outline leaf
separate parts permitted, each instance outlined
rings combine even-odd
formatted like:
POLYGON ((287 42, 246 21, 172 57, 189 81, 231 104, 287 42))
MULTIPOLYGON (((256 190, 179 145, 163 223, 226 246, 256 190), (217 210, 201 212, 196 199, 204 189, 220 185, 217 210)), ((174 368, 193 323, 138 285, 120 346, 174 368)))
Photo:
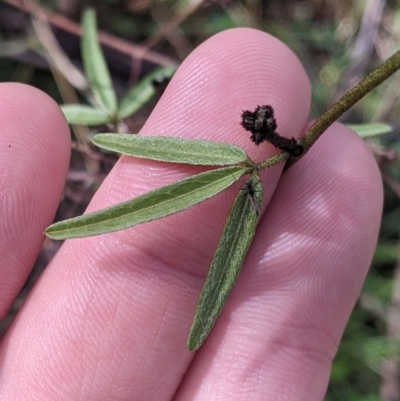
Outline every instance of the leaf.
POLYGON ((240 148, 230 144, 204 140, 187 139, 172 137, 143 136, 128 134, 119 134, 108 133, 96 135, 92 140, 95 145, 105 149, 136 157, 160 161, 176 163, 182 163, 194 165, 228 165, 241 163, 245 163, 248 159, 246 153, 240 148))
POLYGON ((110 121, 110 117, 102 111, 91 106, 86 105, 74 104, 68 104, 66 105, 62 105, 61 109, 69 124, 94 125, 98 125, 106 123, 110 121))
POLYGON ((96 19, 94 10, 90 8, 84 11, 81 24, 82 26, 81 49, 84 67, 86 73, 95 99, 101 108, 111 116, 115 116, 117 109, 117 104, 116 95, 113 88, 110 74, 99 43, 97 35, 96 19))
POLYGON ((154 81, 161 82, 163 79, 172 77, 176 69, 176 66, 164 66, 156 69, 147 75, 128 92, 125 97, 121 100, 118 112, 121 118, 124 118, 134 113, 142 107, 156 94, 156 90, 154 86, 154 81))
POLYGON ((254 237, 262 203, 263 195, 262 183, 257 175, 252 175, 246 182, 240 191, 235 200, 226 223, 202 290, 198 302, 193 322, 188 336, 187 345, 188 350, 193 351, 199 348, 207 337, 218 317, 237 279, 247 253, 254 237))
POLYGON ((181 211, 212 197, 228 187, 249 171, 247 168, 235 166, 223 168, 209 171, 187 178, 175 183, 153 190, 138 197, 111 207, 78 217, 53 224, 46 229, 45 234, 52 239, 61 239, 85 237, 107 233, 128 228, 143 223, 155 220, 181 211))
POLYGON ((377 136, 393 132, 393 128, 391 125, 383 123, 371 123, 367 124, 346 124, 349 128, 356 132, 361 138, 366 138, 370 137, 377 136))

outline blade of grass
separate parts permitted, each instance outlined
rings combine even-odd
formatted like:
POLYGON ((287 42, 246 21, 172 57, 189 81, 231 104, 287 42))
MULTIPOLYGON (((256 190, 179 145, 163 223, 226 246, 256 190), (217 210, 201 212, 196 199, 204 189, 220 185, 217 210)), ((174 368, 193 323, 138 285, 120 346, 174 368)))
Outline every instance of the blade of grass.
POLYGON ((196 165, 229 165, 249 162, 246 153, 240 148, 231 144, 202 140, 187 139, 172 137, 143 136, 128 134, 98 134, 92 140, 94 144, 102 148, 135 157, 166 162, 181 163, 196 165))
POLYGON ((200 347, 211 330, 219 315, 238 277, 245 258, 255 234, 263 197, 263 191, 262 184, 258 176, 252 175, 240 191, 235 200, 226 223, 198 301, 194 319, 188 336, 187 345, 188 350, 193 351, 200 347))
POLYGON ((243 175, 247 173, 248 169, 243 167, 234 166, 208 171, 151 191, 131 200, 85 215, 53 224, 46 229, 45 234, 52 239, 61 239, 85 237, 107 233, 128 228, 136 225, 154 220, 179 212, 214 196, 231 185, 243 175))
POLYGON ((117 101, 115 92, 112 84, 111 77, 98 40, 97 33, 95 10, 88 8, 83 12, 81 24, 82 26, 81 49, 84 66, 95 100, 104 111, 111 116, 115 116, 117 109, 117 101))

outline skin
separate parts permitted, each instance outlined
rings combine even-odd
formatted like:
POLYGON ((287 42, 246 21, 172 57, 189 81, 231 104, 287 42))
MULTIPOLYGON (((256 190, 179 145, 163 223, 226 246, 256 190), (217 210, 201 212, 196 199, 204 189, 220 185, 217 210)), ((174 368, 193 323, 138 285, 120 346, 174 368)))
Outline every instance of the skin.
MULTIPOLYGON (((40 278, 0 344, 0 399, 49 400, 298 400, 322 400, 327 386, 331 364, 350 313, 359 294, 376 245, 382 202, 382 184, 377 166, 365 143, 344 126, 335 123, 316 143, 306 156, 283 174, 281 164, 262 173, 265 190, 264 206, 257 233, 237 283, 220 317, 203 346, 194 354, 185 349, 186 340, 200 290, 230 207, 239 187, 234 187, 212 199, 178 214, 120 232, 89 238, 66 241, 40 278)), ((276 153, 276 149, 265 143, 255 147, 240 124, 241 112, 261 104, 273 104, 280 135, 299 138, 304 132, 310 107, 310 83, 298 59, 285 45, 267 34, 252 29, 235 29, 218 34, 197 48, 182 64, 141 133, 225 141, 242 146, 253 160, 260 161, 276 153)), ((60 110, 48 96, 33 88, 18 84, 0 84, 0 201, 2 219, 0 225, 0 311, 4 316, 27 277, 44 240, 43 229, 52 222, 65 182, 70 154, 69 131, 60 110)), ((87 210, 91 211, 123 201, 147 191, 204 170, 200 167, 167 164, 122 157, 96 194, 87 210)))

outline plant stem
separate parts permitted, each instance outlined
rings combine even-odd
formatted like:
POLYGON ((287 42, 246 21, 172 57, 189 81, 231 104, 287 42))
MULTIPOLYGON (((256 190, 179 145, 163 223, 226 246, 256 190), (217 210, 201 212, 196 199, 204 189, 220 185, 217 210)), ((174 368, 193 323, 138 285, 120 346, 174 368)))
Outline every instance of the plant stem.
POLYGON ((351 108, 354 104, 392 75, 400 68, 400 49, 376 69, 364 78, 318 118, 299 142, 304 148, 304 152, 297 158, 290 157, 285 151, 259 164, 257 168, 259 171, 272 166, 282 161, 289 159, 286 164, 285 169, 289 168, 304 156, 316 141, 330 125, 334 122, 344 113, 351 108))
POLYGON ((257 165, 256 166, 256 170, 259 171, 269 168, 286 160, 290 157, 289 153, 285 152, 281 152, 268 159, 257 165))

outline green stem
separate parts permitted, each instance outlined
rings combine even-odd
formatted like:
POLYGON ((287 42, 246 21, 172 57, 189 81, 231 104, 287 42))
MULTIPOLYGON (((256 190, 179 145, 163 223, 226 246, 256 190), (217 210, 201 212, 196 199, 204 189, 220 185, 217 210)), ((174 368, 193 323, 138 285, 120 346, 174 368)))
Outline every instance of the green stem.
POLYGON ((299 142, 304 147, 304 151, 299 158, 290 158, 285 151, 259 164, 257 168, 259 171, 263 169, 268 168, 282 161, 289 159, 284 169, 289 168, 304 156, 316 141, 330 125, 334 122, 344 113, 351 108, 354 104, 392 75, 400 68, 400 49, 376 69, 364 78, 318 118, 299 142))
POLYGON ((269 168, 286 160, 289 159, 290 155, 286 152, 281 152, 257 165, 256 166, 256 170, 259 171, 269 168))

